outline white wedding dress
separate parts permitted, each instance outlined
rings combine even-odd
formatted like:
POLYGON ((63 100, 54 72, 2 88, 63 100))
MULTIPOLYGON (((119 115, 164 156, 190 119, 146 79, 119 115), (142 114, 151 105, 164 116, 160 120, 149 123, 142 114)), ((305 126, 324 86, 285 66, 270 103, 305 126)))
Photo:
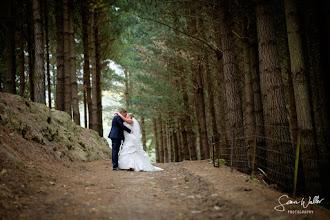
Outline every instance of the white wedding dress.
POLYGON ((133 126, 125 122, 124 121, 124 125, 130 129, 133 130, 133 134, 124 131, 124 135, 125 139, 123 144, 119 152, 118 165, 119 169, 134 169, 134 171, 161 171, 164 169, 151 165, 148 155, 143 149, 141 139, 140 127, 138 121, 133 117, 133 126))

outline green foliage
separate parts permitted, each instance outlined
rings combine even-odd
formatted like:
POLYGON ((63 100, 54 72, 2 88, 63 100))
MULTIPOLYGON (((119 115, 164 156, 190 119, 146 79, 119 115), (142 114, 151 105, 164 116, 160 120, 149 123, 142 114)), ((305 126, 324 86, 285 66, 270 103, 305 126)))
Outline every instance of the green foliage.
MULTIPOLYGON (((166 67, 166 61, 164 58, 164 52, 166 52, 168 57, 175 56, 175 50, 168 48, 165 42, 171 38, 173 43, 175 34, 172 30, 145 18, 156 17, 166 19, 166 11, 155 7, 158 3, 154 1, 117 1, 117 10, 114 11, 116 20, 112 24, 112 28, 121 32, 115 39, 112 45, 112 59, 133 75, 129 80, 133 85, 133 90, 130 95, 130 108, 136 115, 152 117, 156 115, 156 112, 163 112, 167 114, 181 111, 181 95, 173 79, 174 73, 169 71, 166 67)), ((118 81, 124 83, 124 79, 117 77, 118 81)), ((122 103, 126 100, 123 96, 122 103)))

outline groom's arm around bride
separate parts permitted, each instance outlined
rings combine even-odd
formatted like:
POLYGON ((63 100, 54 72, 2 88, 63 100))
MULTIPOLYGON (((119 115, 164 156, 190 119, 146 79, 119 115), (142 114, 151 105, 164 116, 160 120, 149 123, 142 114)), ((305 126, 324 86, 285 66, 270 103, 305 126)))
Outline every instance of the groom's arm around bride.
MULTIPOLYGON (((111 130, 108 137, 111 139, 112 143, 112 158, 113 166, 114 170, 118 170, 118 156, 119 150, 122 140, 124 140, 124 136, 123 132, 124 130, 128 132, 129 133, 131 133, 131 130, 124 125, 123 122, 122 118, 120 116, 116 115, 113 119, 112 121, 112 125, 111 130)), ((126 113, 128 112, 124 109, 121 109, 119 112, 124 115, 128 114, 126 113)))

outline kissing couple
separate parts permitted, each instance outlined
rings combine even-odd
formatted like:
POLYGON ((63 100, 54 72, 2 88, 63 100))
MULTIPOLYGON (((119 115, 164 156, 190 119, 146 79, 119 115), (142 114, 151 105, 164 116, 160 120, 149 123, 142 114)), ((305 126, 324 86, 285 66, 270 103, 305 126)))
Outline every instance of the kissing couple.
POLYGON ((115 113, 115 115, 112 121, 112 125, 110 133, 108 137, 112 140, 112 156, 113 170, 117 171, 121 170, 140 171, 161 171, 164 170, 151 164, 147 153, 143 149, 141 139, 142 136, 140 130, 140 126, 138 122, 134 117, 132 113, 127 113, 126 109, 120 109, 120 111, 115 113), (123 146, 120 148, 121 144, 123 146))

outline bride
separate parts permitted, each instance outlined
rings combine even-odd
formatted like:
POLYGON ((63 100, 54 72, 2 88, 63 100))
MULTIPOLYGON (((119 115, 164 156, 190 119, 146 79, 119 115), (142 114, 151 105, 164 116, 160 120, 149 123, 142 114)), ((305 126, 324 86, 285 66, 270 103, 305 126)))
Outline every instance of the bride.
POLYGON ((124 131, 124 135, 125 139, 122 147, 119 152, 118 166, 120 170, 121 169, 139 171, 161 171, 164 169, 151 165, 148 155, 143 149, 142 146, 140 128, 138 121, 134 118, 132 113, 127 114, 127 118, 123 116, 123 115, 119 113, 114 113, 120 116, 123 120, 125 125, 134 132, 130 133, 124 131))

